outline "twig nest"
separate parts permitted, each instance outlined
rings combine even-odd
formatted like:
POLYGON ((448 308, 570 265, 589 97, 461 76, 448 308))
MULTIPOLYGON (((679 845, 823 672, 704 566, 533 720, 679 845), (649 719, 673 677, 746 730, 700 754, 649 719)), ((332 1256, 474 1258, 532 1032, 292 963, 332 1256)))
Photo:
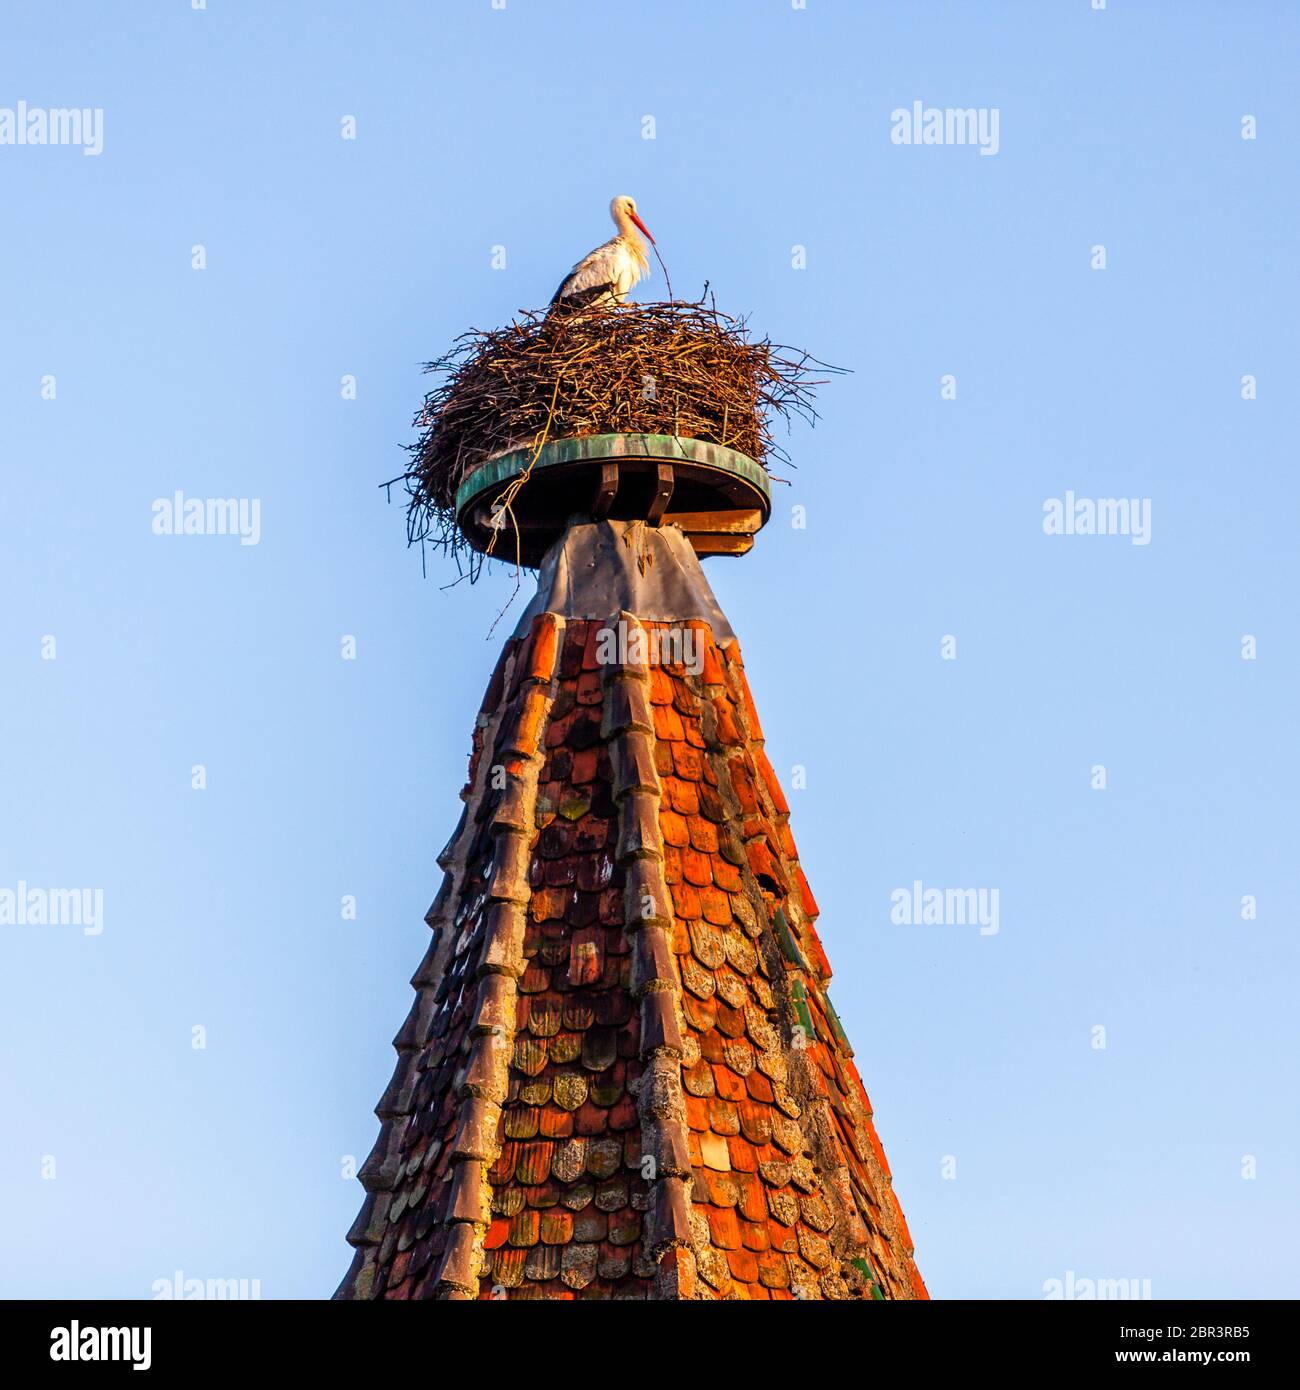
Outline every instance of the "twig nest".
POLYGON ((550 440, 615 433, 676 435, 732 448, 766 467, 786 457, 771 439, 774 420, 798 415, 812 423, 816 371, 836 371, 806 354, 749 337, 744 320, 732 319, 707 303, 663 302, 572 312, 526 312, 505 328, 464 333, 446 354, 425 366, 442 379, 426 396, 414 423, 421 432, 406 472, 408 540, 433 542, 459 555, 464 541, 456 526, 454 504, 460 483, 490 458, 522 448, 539 449, 550 440))

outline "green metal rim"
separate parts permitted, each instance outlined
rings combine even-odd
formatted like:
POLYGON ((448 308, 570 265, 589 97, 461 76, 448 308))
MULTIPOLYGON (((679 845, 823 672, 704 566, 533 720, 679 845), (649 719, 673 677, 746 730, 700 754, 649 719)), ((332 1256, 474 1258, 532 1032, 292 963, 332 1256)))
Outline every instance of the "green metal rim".
MULTIPOLYGON (((735 450, 705 441, 671 435, 632 434, 616 433, 554 440, 544 445, 532 465, 534 472, 547 467, 586 461, 625 458, 650 458, 696 464, 739 476, 758 490, 770 509, 770 486, 766 470, 754 460, 735 450)), ((458 516, 469 502, 486 490, 524 473, 533 454, 532 448, 524 448, 490 458, 465 479, 457 490, 455 505, 458 516)))

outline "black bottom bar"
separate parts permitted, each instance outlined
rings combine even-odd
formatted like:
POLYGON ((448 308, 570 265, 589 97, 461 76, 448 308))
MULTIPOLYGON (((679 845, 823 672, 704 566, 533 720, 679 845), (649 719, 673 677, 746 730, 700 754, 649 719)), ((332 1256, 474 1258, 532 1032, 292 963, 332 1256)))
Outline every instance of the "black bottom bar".
MULTIPOLYGON (((928 1304, 809 1304, 802 1308, 712 1310, 659 1304, 581 1308, 518 1302, 513 1309, 452 1304, 288 1302, 33 1302, 2 1303, 4 1369, 57 1377, 78 1368, 96 1373, 143 1371, 169 1380, 179 1374, 296 1371, 376 1375, 387 1385, 400 1370, 455 1376, 466 1346, 455 1338, 472 1328, 475 1338, 506 1329, 529 1316, 565 1323, 572 1317, 617 1318, 616 1334, 637 1338, 636 1345, 665 1336, 664 1317, 680 1316, 690 1342, 713 1335, 711 1319, 727 1319, 716 1328, 734 1357, 748 1347, 761 1363, 775 1347, 815 1346, 817 1361, 842 1368, 835 1380, 870 1383, 884 1363, 917 1372, 1019 1369, 1045 1376, 1109 1369, 1123 1376, 1150 1366, 1282 1368, 1295 1363, 1296 1301, 1005 1302, 939 1301, 928 1304), (815 1345, 787 1340, 812 1333, 815 1345)), ((476 1342, 477 1379, 505 1380, 522 1369, 506 1341, 476 1342)), ((598 1386, 607 1368, 567 1352, 549 1369, 541 1352, 532 1370, 582 1374, 598 1386)), ((671 1374, 689 1347, 665 1343, 660 1371, 671 1374)), ((568 1337, 528 1344, 539 1348, 575 1346, 568 1337)), ((654 1355, 644 1357, 638 1373, 651 1373, 654 1355)), ((715 1373, 727 1382, 732 1374, 720 1367, 715 1373)))

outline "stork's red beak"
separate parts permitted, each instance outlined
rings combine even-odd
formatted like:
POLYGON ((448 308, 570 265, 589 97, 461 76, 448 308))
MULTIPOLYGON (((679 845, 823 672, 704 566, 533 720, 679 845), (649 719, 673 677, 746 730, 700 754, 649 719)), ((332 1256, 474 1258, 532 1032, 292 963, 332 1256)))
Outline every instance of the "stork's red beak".
POLYGON ((656 244, 655 239, 635 212, 629 212, 629 216, 631 220, 635 225, 648 239, 652 244, 656 244))

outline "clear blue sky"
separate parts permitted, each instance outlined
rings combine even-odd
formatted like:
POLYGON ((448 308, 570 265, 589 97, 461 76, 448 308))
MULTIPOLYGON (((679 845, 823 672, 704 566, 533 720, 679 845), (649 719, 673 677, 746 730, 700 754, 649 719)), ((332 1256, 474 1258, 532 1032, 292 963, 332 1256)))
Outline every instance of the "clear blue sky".
POLYGON ((504 630, 484 638, 514 584, 507 572, 445 593, 437 560, 426 579, 377 483, 399 472, 426 360, 462 331, 543 303, 574 258, 606 236, 609 196, 633 193, 682 294, 711 282, 720 306, 855 372, 823 391, 823 424, 788 441, 799 468, 751 556, 706 567, 741 641, 777 769, 807 768, 792 814, 848 1028, 934 1295, 1038 1298, 1051 1278, 1150 1278, 1155 1295, 1300 1295, 1297 1087, 1297 400, 1297 9, 1290 3, 870 3, 737 0, 733 3, 250 3, 10 6, 0 53, 0 105, 103 107, 104 150, 0 146, 0 652, 4 661, 0 886, 102 887, 105 928, 0 927, 0 1221, 7 1235, 0 1294, 142 1296, 168 1275, 260 1278, 263 1297, 326 1296, 343 1274, 360 1187, 340 1177, 344 1156, 367 1154, 438 876, 433 857, 454 826, 473 716, 504 630), (261 542, 153 535, 151 505, 176 492, 261 499, 261 542), (890 892, 914 882, 1000 889, 1000 931, 890 923, 890 892), (912 105, 998 108, 1000 150, 891 144, 890 112, 912 105), (1043 534, 1044 499, 1151 498, 1152 541, 1043 534))

